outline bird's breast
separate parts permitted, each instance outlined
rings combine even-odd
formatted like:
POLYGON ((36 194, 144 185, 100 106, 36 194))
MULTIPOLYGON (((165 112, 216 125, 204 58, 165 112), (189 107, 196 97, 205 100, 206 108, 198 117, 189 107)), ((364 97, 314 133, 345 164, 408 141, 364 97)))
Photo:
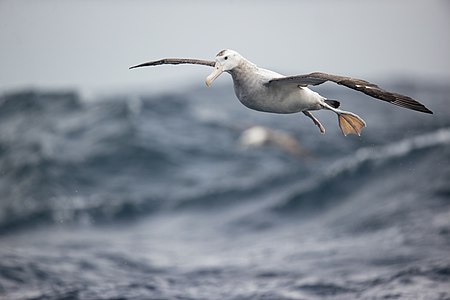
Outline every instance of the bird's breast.
POLYGON ((283 113, 281 114, 295 113, 306 110, 320 109, 320 104, 324 98, 318 94, 305 87, 300 87, 296 84, 278 85, 266 85, 272 79, 284 76, 272 71, 258 68, 252 65, 243 65, 230 71, 233 79, 235 94, 242 104, 249 108, 254 110, 275 113, 283 113))
POLYGON ((259 111, 284 114, 295 113, 305 110, 321 109, 319 103, 323 97, 316 93, 306 88, 300 88, 296 86, 280 88, 269 87, 264 84, 264 81, 251 81, 243 82, 238 80, 233 82, 236 95, 242 104, 251 109, 259 111))

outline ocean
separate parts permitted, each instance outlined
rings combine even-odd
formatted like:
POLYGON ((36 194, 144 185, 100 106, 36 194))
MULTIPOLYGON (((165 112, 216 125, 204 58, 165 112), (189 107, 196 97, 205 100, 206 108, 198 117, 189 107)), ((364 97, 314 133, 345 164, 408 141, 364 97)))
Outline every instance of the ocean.
POLYGON ((342 109, 357 113, 368 123, 361 137, 341 135, 334 113, 323 111, 315 113, 328 130, 324 136, 304 114, 280 115, 252 111, 241 105, 235 97, 231 85, 186 88, 157 93, 130 91, 104 93, 88 97, 76 90, 28 89, 3 92, 0 98, 0 299, 330 299, 450 299, 450 85, 411 81, 391 83, 387 88, 422 101, 434 114, 424 114, 397 107, 338 86, 326 85, 315 89, 325 96, 340 100, 342 109), (241 145, 242 131, 256 125, 281 132, 296 140, 305 155, 297 155, 272 143, 258 146, 241 145))

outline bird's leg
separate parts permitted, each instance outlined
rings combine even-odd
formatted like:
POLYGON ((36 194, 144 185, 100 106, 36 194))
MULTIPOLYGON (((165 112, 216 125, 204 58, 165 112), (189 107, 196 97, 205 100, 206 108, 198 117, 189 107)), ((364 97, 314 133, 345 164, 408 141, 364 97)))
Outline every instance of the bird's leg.
POLYGON ((346 136, 349 134, 355 134, 360 136, 362 130, 366 125, 365 121, 357 115, 353 113, 347 111, 343 111, 332 107, 326 103, 322 103, 322 108, 330 110, 334 112, 338 115, 338 120, 342 133, 346 136))
POLYGON ((315 125, 317 125, 319 127, 321 134, 325 134, 325 129, 324 127, 320 122, 311 112, 307 111, 303 111, 303 115, 304 113, 307 117, 311 118, 315 125))

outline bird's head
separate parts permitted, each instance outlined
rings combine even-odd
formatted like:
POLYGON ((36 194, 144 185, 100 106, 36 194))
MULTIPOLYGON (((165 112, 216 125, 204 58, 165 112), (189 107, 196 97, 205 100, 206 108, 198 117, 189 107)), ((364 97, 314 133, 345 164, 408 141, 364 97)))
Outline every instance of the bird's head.
POLYGON ((230 71, 239 65, 243 59, 243 58, 237 51, 231 50, 226 49, 219 52, 216 56, 214 69, 212 73, 207 77, 205 82, 208 87, 211 86, 212 82, 224 72, 230 71))

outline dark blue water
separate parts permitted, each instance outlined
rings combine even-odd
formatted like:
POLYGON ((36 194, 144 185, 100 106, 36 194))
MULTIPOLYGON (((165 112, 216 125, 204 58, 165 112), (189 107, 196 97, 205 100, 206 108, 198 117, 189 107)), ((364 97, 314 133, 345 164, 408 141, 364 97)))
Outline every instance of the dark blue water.
POLYGON ((255 112, 244 108, 234 96, 231 86, 193 89, 157 95, 133 92, 84 98, 75 91, 25 90, 0 94, 0 299, 450 299, 450 88, 446 86, 419 84, 412 82, 387 87, 423 101, 436 114, 427 115, 396 107, 338 87, 326 86, 319 90, 322 94, 342 101, 342 108, 359 114, 368 124, 361 137, 344 137, 338 129, 336 116, 329 112, 316 112, 328 131, 324 136, 304 115, 278 115, 255 112), (256 124, 291 134, 309 155, 301 158, 273 145, 249 149, 238 144, 242 130, 256 124))

